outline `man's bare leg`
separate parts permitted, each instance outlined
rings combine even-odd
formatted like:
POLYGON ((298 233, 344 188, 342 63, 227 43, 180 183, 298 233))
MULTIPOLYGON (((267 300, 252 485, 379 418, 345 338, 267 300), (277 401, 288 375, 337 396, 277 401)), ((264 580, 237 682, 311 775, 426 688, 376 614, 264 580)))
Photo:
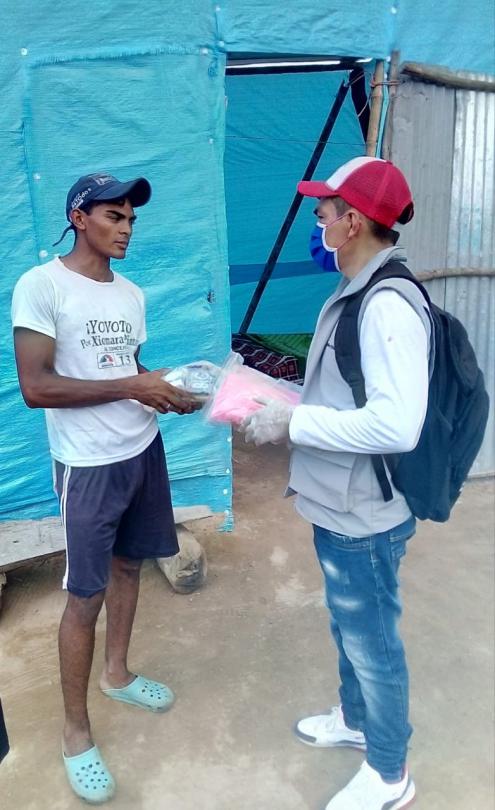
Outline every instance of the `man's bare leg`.
POLYGON ((66 607, 61 621, 59 633, 59 648, 61 681, 65 710, 65 722, 63 735, 64 753, 68 756, 75 756, 91 748, 93 744, 87 706, 88 683, 93 659, 96 623, 104 598, 104 590, 89 598, 82 598, 69 593, 66 607))
POLYGON ((107 618, 105 658, 105 667, 100 680, 100 685, 102 689, 125 687, 134 680, 135 675, 129 671, 127 663, 128 651, 139 591, 141 561, 118 557, 113 557, 110 581, 106 591, 105 599, 107 618))

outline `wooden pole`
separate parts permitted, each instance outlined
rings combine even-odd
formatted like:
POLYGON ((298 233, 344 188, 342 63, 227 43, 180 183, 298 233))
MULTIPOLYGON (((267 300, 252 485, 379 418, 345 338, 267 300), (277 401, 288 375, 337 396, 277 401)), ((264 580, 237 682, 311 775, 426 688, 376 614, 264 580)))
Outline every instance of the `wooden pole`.
POLYGON ((382 150, 382 157, 387 160, 391 161, 392 157, 394 110, 395 102, 399 80, 399 74, 400 52, 396 50, 392 52, 388 78, 389 84, 389 100, 384 130, 384 134, 382 150))
POLYGON ((469 277, 495 277, 495 268, 489 268, 483 269, 475 268, 456 267, 452 268, 447 268, 415 273, 416 278, 421 282, 439 279, 469 277))
POLYGON ((420 81, 433 83, 457 89, 475 90, 487 92, 495 92, 495 79, 491 78, 472 78, 460 76, 448 69, 419 63, 406 62, 401 67, 401 73, 420 81))
POLYGON ((376 152, 379 134, 381 116, 383 100, 384 63, 382 59, 377 61, 373 81, 373 87, 371 96, 370 117, 366 146, 366 152, 367 156, 376 156, 376 152))

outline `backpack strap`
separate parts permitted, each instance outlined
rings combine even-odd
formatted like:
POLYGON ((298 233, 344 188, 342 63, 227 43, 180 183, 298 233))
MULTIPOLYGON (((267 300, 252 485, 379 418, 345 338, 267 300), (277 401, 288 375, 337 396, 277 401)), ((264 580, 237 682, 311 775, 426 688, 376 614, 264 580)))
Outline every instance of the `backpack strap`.
MULTIPOLYGON (((361 366, 361 350, 359 340, 358 322, 359 312, 363 301, 370 289, 380 282, 389 278, 404 278, 415 284, 422 292, 429 307, 431 302, 425 289, 405 265, 396 260, 391 260, 376 271, 364 288, 347 298, 336 328, 334 345, 337 365, 341 376, 350 387, 357 408, 365 407, 367 400, 364 375, 361 366)), ((370 459, 384 499, 387 503, 393 499, 393 494, 385 468, 384 457, 380 455, 372 454, 370 459)), ((388 466, 392 466, 392 459, 386 461, 388 466)))

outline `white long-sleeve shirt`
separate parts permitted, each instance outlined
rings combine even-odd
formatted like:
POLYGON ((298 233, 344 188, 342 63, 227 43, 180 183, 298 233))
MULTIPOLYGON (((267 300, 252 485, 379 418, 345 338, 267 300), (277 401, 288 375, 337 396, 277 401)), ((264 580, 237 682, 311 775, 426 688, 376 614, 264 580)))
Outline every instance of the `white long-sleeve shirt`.
POLYGON ((428 337, 421 319, 407 301, 394 290, 387 289, 374 293, 365 310, 360 329, 361 364, 366 386, 367 404, 362 408, 342 411, 319 405, 300 405, 295 410, 290 423, 290 438, 293 443, 326 450, 371 454, 406 452, 415 447, 425 418, 428 393, 428 337))
MULTIPOLYGON (((359 409, 350 406, 342 409, 316 404, 303 404, 295 408, 290 424, 290 438, 293 445, 327 451, 353 453, 357 456, 349 488, 350 501, 346 511, 332 509, 297 493, 296 508, 300 515, 309 522, 342 534, 360 537, 390 528, 391 507, 396 524, 408 519, 410 511, 404 498, 394 489, 394 506, 384 501, 369 458, 370 454, 383 454, 409 451, 417 444, 427 409, 429 373, 428 367, 429 337, 426 325, 408 301, 395 290, 383 289, 375 292, 370 298, 364 311, 360 329, 361 364, 366 386, 367 404, 359 409)), ((325 369, 326 356, 322 357, 322 374, 325 369)), ((325 352, 334 352, 333 347, 328 346, 325 352)))

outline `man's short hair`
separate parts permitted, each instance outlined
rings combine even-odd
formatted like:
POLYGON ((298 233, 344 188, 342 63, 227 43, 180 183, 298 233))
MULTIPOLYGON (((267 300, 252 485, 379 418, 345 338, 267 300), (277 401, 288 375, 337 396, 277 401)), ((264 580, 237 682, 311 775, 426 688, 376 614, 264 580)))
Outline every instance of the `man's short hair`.
MULTIPOLYGON (((398 231, 383 225, 367 217, 365 217, 370 226, 370 230, 374 237, 383 242, 387 242, 396 245, 400 235, 398 231)), ((329 199, 331 199, 339 216, 341 216, 353 207, 340 197, 334 197, 329 199)))
MULTIPOLYGON (((88 215, 91 215, 95 207, 105 205, 111 205, 124 206, 127 198, 120 198, 113 200, 94 200, 90 201, 84 205, 80 206, 79 210, 81 210, 88 215)), ((75 240, 77 240, 78 233, 76 228, 72 223, 72 228, 74 235, 75 240)))

